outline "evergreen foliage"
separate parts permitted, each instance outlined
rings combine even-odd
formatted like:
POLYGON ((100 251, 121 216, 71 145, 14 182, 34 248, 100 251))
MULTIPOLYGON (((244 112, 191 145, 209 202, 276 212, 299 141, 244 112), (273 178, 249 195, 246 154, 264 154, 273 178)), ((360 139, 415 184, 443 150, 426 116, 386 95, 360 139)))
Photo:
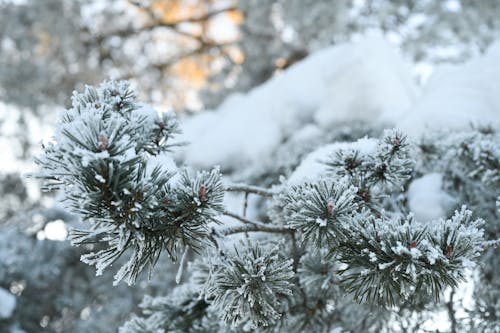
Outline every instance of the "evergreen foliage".
POLYGON ((489 221, 484 227, 490 239, 496 239, 500 233, 500 214, 496 206, 499 194, 500 182, 500 134, 491 127, 479 127, 479 128, 466 132, 449 135, 442 133, 431 135, 423 140, 419 146, 424 161, 423 170, 431 169, 441 171, 444 175, 444 188, 455 197, 457 202, 467 202, 468 206, 478 212, 485 219, 489 221))
POLYGON ((291 280, 294 275, 292 268, 293 260, 285 258, 277 246, 254 243, 240 248, 235 246, 233 255, 223 258, 213 265, 207 288, 207 297, 212 298, 215 307, 222 315, 223 320, 235 327, 246 324, 251 329, 270 326, 275 323, 282 315, 284 311, 283 301, 292 294, 292 287, 291 280))
MULTIPOLYGON (((408 308, 424 308, 430 304, 438 304, 444 292, 457 287, 466 277, 485 248, 497 246, 497 226, 489 220, 498 214, 495 204, 498 199, 499 172, 498 135, 488 131, 478 131, 458 137, 448 137, 439 145, 413 147, 403 133, 394 130, 386 131, 370 152, 344 148, 322 162, 327 168, 326 174, 293 185, 283 184, 269 189, 245 185, 224 185, 219 168, 195 173, 177 169, 168 158, 167 152, 177 144, 171 138, 179 132, 175 117, 159 114, 138 102, 126 82, 106 82, 97 88, 87 87, 84 93, 73 95, 73 106, 63 114, 53 142, 47 145, 37 161, 43 170, 36 176, 46 181, 45 190, 60 189, 64 194, 63 200, 70 211, 79 215, 89 228, 72 230, 70 238, 74 245, 92 245, 92 252, 82 256, 84 262, 95 265, 99 274, 123 256, 128 258, 115 275, 115 283, 124 280, 132 285, 147 266, 152 269, 164 251, 175 261, 183 252, 177 277, 180 282, 186 261, 196 261, 189 268, 187 278, 166 297, 146 297, 141 305, 144 316, 135 316, 120 329, 120 333, 156 332, 227 332, 254 331, 327 332, 334 328, 360 332, 391 331, 390 318, 408 308), (407 205, 406 191, 411 180, 431 170, 443 172, 446 190, 457 193, 456 211, 450 218, 431 221, 416 221, 407 205), (224 193, 229 191, 260 196, 268 200, 269 214, 261 222, 228 211, 223 204, 224 193), (475 220, 463 203, 480 212, 475 220), (235 219, 236 224, 222 223, 221 215, 235 219), (487 190, 482 200, 474 200, 474 194, 487 190), (486 238, 483 228, 483 217, 487 221, 486 238)), ((480 304, 476 317, 491 317, 491 304, 480 304)), ((489 272, 482 272, 487 281, 489 272)))
POLYGON ((393 188, 401 185, 405 180, 410 179, 413 169, 413 163, 409 156, 409 145, 406 136, 397 131, 391 130, 384 131, 384 138, 378 142, 377 148, 374 154, 366 155, 361 155, 359 151, 353 150, 340 150, 331 159, 324 162, 330 169, 332 173, 337 176, 347 176, 353 185, 358 187, 360 191, 360 195, 369 188, 375 186, 393 188))
POLYGON ((500 186, 500 134, 497 129, 487 126, 477 126, 469 131, 452 134, 439 133, 427 135, 418 145, 421 156, 423 171, 432 170, 437 170, 443 173, 444 188, 455 198, 456 203, 466 202, 470 208, 487 222, 484 226, 485 238, 491 240, 485 243, 487 248, 480 261, 479 276, 474 285, 474 291, 475 307, 469 311, 473 319, 468 329, 472 332, 496 332, 500 324, 499 316, 500 298, 498 273, 499 265, 497 249, 500 235, 500 212, 498 200, 498 190, 500 186))
POLYGON ((344 277, 343 283, 347 291, 353 293, 356 300, 381 304, 395 305, 415 294, 428 294, 438 301, 444 287, 457 287, 459 282, 464 280, 464 270, 482 250, 483 233, 480 229, 482 220, 471 220, 471 212, 464 208, 460 211, 457 211, 453 217, 447 220, 432 221, 426 224, 414 222, 411 216, 395 221, 376 219, 361 214, 348 232, 349 237, 340 243, 338 249, 334 250, 340 261, 348 266, 338 272, 344 277))
POLYGON ((428 293, 437 301, 444 287, 456 287, 459 281, 463 280, 463 268, 482 251, 483 236, 480 219, 472 221, 471 212, 463 208, 447 221, 416 222, 411 215, 407 217, 382 214, 385 194, 398 188, 411 176, 413 163, 409 158, 409 146, 405 137, 396 131, 387 131, 373 154, 364 158, 358 150, 339 151, 330 162, 324 162, 332 169, 327 181, 321 180, 317 183, 309 183, 287 190, 283 199, 285 220, 289 226, 301 232, 302 237, 318 248, 327 248, 334 257, 347 266, 339 271, 346 291, 352 293, 356 301, 372 303, 395 305, 415 293, 428 293), (343 183, 353 184, 348 189, 343 183))
POLYGON ((342 184, 335 183, 331 181, 323 180, 318 183, 307 183, 294 187, 284 195, 285 206, 283 210, 286 217, 285 219, 288 226, 301 231, 301 238, 303 242, 313 243, 311 245, 320 248, 324 246, 334 247, 338 239, 345 228, 344 225, 350 223, 356 213, 358 206, 355 201, 356 189, 352 187, 347 187, 342 184))
POLYGON ((193 333, 216 332, 218 328, 217 319, 213 313, 207 313, 208 303, 202 298, 200 298, 200 294, 185 288, 177 288, 170 297, 157 297, 155 298, 146 296, 141 303, 140 306, 147 317, 144 318, 135 316, 120 329, 120 332, 152 333, 163 332, 181 333, 188 332, 193 333))
POLYGON ((98 274, 113 263, 129 249, 132 253, 128 261, 117 273, 115 283, 125 278, 130 285, 136 280, 139 273, 148 265, 152 268, 164 249, 175 260, 180 248, 198 249, 207 232, 206 226, 216 213, 222 210, 222 185, 219 172, 215 169, 210 172, 202 172, 192 178, 185 170, 178 181, 172 181, 173 173, 155 162, 152 157, 170 149, 174 145, 170 139, 178 132, 176 120, 169 114, 158 116, 154 110, 138 104, 127 82, 105 82, 97 89, 88 86, 83 93, 73 95, 73 107, 65 112, 57 130, 56 141, 46 146, 44 156, 37 160, 44 171, 38 176, 46 180, 45 189, 63 189, 65 193, 64 201, 68 208, 90 223, 90 229, 72 231, 70 238, 74 245, 99 244, 105 248, 83 256, 83 261, 96 266, 98 274))

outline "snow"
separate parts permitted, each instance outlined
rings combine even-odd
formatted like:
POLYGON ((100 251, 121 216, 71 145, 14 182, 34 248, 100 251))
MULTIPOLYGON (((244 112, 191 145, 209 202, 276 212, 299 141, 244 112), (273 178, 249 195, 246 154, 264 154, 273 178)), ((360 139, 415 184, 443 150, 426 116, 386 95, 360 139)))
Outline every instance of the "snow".
POLYGON ((416 96, 416 88, 412 82, 409 69, 392 49, 380 39, 369 39, 355 46, 347 44, 339 50, 337 57, 331 61, 335 64, 327 77, 326 88, 329 97, 315 115, 316 122, 325 128, 329 128, 339 122, 355 120, 387 122, 401 116, 406 109, 410 107, 416 96))
POLYGON ((26 333, 25 331, 16 326, 10 328, 10 333, 26 333))
POLYGON ((324 219, 318 217, 316 220, 316 223, 321 227, 326 227, 327 223, 327 221, 328 220, 324 219))
POLYGON ((307 180, 312 180, 326 173, 327 169, 326 165, 321 162, 339 150, 358 150, 361 156, 370 154, 376 150, 377 140, 373 139, 363 138, 355 142, 343 142, 335 143, 323 146, 315 150, 305 157, 301 163, 290 176, 287 180, 288 184, 297 184, 307 180))
POLYGON ((98 153, 94 153, 87 150, 81 149, 75 149, 75 153, 80 154, 81 156, 82 165, 83 167, 87 167, 92 161, 97 160, 109 158, 109 152, 107 151, 100 152, 98 153))
POLYGON ((50 222, 45 226, 44 231, 47 239, 51 240, 55 240, 62 241, 66 240, 68 232, 67 229, 65 222, 61 220, 56 220, 51 222, 50 222))
POLYGON ((147 175, 151 175, 155 168, 160 167, 164 170, 166 170, 172 174, 172 178, 170 180, 170 185, 175 186, 175 184, 178 184, 182 177, 181 176, 182 174, 176 164, 170 153, 163 153, 150 157, 146 166, 147 175))
POLYGON ((500 76, 500 41, 493 45, 485 55, 473 59, 464 64, 442 66, 433 73, 424 87, 417 89, 411 77, 411 71, 385 41, 377 37, 371 37, 361 41, 337 45, 317 52, 245 94, 233 94, 215 110, 210 110, 185 119, 182 126, 184 133, 182 140, 189 143, 180 156, 186 164, 205 169, 219 163, 225 170, 258 166, 263 161, 272 160, 273 154, 282 143, 303 136, 324 136, 338 125, 356 121, 362 121, 377 126, 396 127, 413 137, 419 137, 427 129, 462 129, 470 126, 470 122, 500 124, 500 83, 492 78, 500 76))
POLYGON ((268 158, 283 140, 308 124, 312 124, 323 129, 328 129, 338 123, 355 119, 382 123, 400 114, 410 106, 415 96, 415 88, 412 83, 410 72, 385 41, 378 38, 372 38, 361 42, 339 45, 315 53, 246 94, 236 94, 229 97, 217 110, 204 112, 186 120, 182 127, 184 132, 184 141, 191 143, 185 148, 184 156, 186 163, 199 167, 208 167, 215 164, 220 164, 227 168, 237 168, 268 158))
POLYGON ((65 241, 67 238, 68 232, 66 224, 63 220, 56 220, 46 224, 45 229, 38 231, 36 235, 38 240, 42 240, 46 239, 54 241, 65 241))
POLYGON ((12 314, 16 306, 16 297, 6 290, 0 287, 0 319, 6 319, 12 316, 12 314))
POLYGON ((155 125, 153 125, 158 119, 158 115, 159 115, 157 111, 149 105, 145 104, 139 104, 138 108, 132 111, 132 113, 131 117, 132 121, 143 121, 147 128, 148 127, 152 127, 155 125))
POLYGON ((97 174, 95 175, 95 179, 102 183, 105 183, 106 181, 101 175, 97 174))
POLYGON ((442 175, 438 173, 431 173, 412 181, 409 187, 408 194, 409 207, 418 221, 429 221, 445 217, 450 208, 453 203, 453 199, 442 189, 442 175))
POLYGON ((400 129, 414 137, 420 137, 427 129, 434 130, 446 129, 456 130, 469 128, 471 123, 500 125, 500 82, 494 78, 500 77, 500 41, 498 41, 482 56, 473 59, 464 64, 439 68, 430 78, 422 93, 422 95, 408 112, 397 124, 400 129))

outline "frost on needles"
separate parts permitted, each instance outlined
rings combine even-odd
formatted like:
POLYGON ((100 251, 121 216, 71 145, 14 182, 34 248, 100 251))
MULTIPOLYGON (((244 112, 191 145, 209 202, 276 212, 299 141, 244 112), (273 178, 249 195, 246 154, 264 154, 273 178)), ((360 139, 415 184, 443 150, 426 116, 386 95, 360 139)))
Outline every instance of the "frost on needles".
MULTIPOLYGON (((225 186, 218 168, 193 173, 160 163, 159 156, 168 156, 172 147, 179 145, 173 139, 180 129, 172 114, 159 114, 149 107, 138 103, 127 82, 108 81, 96 88, 86 87, 84 93, 74 93, 71 109, 64 111, 52 142, 44 146, 44 153, 36 161, 43 169, 36 176, 45 180, 45 190, 61 189, 66 207, 86 224, 88 228, 71 231, 70 240, 75 245, 93 244, 94 251, 83 256, 82 261, 96 266, 98 274, 124 256, 124 261, 115 276, 115 283, 124 280, 131 285, 148 266, 151 271, 163 251, 174 261, 181 255, 190 262, 187 278, 166 297, 146 298, 143 303, 144 317, 136 316, 121 328, 122 333, 145 332, 223 332, 249 330, 327 331, 336 326, 348 327, 347 313, 366 314, 375 310, 351 302, 383 306, 375 320, 382 321, 386 316, 385 309, 403 304, 415 294, 437 301, 447 287, 455 287, 465 276, 466 269, 472 266, 484 248, 483 220, 474 218, 466 207, 459 208, 450 218, 433 221, 416 221, 405 203, 404 195, 410 181, 421 169, 430 165, 402 133, 394 130, 386 131, 372 152, 367 154, 353 149, 343 149, 323 159, 328 172, 315 179, 292 185, 282 184, 269 189, 242 184, 225 186), (261 196, 268 204, 268 217, 263 221, 255 221, 227 210, 222 203, 226 190, 261 196), (221 222, 221 214, 234 219, 236 223, 229 226, 221 222), (244 242, 236 241, 239 235, 246 235, 244 242)), ((498 174, 490 170, 491 162, 480 164, 475 172, 466 170, 478 155, 473 153, 464 157, 463 168, 454 171, 498 183, 498 174)), ((469 146, 473 150, 475 140, 471 136, 469 146)))
POLYGON ((174 259, 183 248, 199 249, 206 239, 207 225, 222 208, 223 191, 220 175, 217 169, 191 176, 185 171, 174 179, 174 173, 160 165, 151 163, 153 156, 166 152, 174 145, 172 138, 178 131, 178 123, 172 114, 159 115, 149 107, 138 104, 127 82, 105 82, 97 88, 87 86, 82 94, 73 94, 72 107, 64 113, 56 131, 55 140, 44 148, 44 154, 36 161, 44 168, 39 176, 47 180, 45 189, 63 189, 64 201, 68 208, 90 224, 88 229, 71 231, 70 241, 75 245, 98 244, 97 251, 83 256, 82 261, 96 266, 98 275, 126 252, 129 259, 116 274, 116 282, 125 279, 129 284, 134 283, 139 273, 148 265, 152 268, 164 250, 174 259))

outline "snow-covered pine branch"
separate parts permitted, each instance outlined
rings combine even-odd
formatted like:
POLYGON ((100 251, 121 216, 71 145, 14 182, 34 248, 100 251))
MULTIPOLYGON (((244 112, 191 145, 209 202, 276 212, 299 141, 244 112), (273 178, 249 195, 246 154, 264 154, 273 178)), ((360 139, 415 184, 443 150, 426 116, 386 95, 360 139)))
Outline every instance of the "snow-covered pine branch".
POLYGON ((155 162, 153 157, 166 151, 176 144, 170 140, 178 131, 177 122, 171 114, 158 115, 151 107, 138 104, 128 83, 110 81, 102 84, 97 88, 87 87, 83 93, 74 95, 71 109, 65 111, 56 131, 54 141, 45 146, 44 153, 36 162, 42 167, 42 172, 36 176, 46 180, 45 189, 62 189, 64 193, 64 202, 71 211, 78 214, 89 226, 86 230, 73 230, 69 237, 74 245, 99 244, 97 251, 83 256, 83 261, 96 266, 98 274, 118 260, 126 251, 129 259, 116 274, 116 282, 126 279, 129 284, 134 283, 139 273, 148 265, 152 268, 162 252, 166 251, 175 260, 181 248, 199 249, 208 232, 207 225, 222 208, 223 188, 218 169, 191 176, 187 171, 179 173, 155 162))
MULTIPOLYGON (((460 149, 448 149, 460 139, 450 138, 447 146, 430 149, 435 154, 442 154, 442 158, 419 152, 402 133, 394 130, 386 131, 381 139, 373 139, 374 150, 342 149, 321 159, 326 172, 308 180, 266 188, 243 184, 224 185, 219 168, 194 174, 176 167, 167 152, 177 144, 171 140, 179 131, 175 116, 157 113, 147 106, 139 104, 127 83, 111 81, 73 96, 73 106, 63 114, 53 141, 44 147, 44 154, 35 161, 43 168, 36 176, 46 181, 44 189, 62 189, 64 203, 71 212, 78 214, 88 228, 71 231, 70 239, 74 245, 94 244, 93 252, 82 256, 83 261, 96 266, 98 274, 116 262, 121 265, 115 277, 116 284, 123 279, 131 285, 148 265, 151 270, 164 251, 175 261, 183 252, 182 271, 185 261, 194 262, 187 249, 196 255, 195 264, 189 266, 185 281, 164 298, 146 298, 143 305, 145 317, 135 317, 121 328, 120 333, 155 332, 225 332, 249 329, 264 331, 327 331, 335 327, 349 327, 356 332, 368 325, 379 329, 391 307, 411 303, 412 294, 437 301, 447 287, 456 287, 484 249, 485 241, 482 218, 473 219, 471 211, 462 206, 450 219, 416 220, 409 211, 405 193, 412 179, 429 170, 443 171, 445 187, 463 195, 463 187, 477 186, 474 191, 491 191, 495 215, 498 196, 494 189, 498 182, 498 150, 495 139, 487 140, 488 133, 466 136, 460 149), (223 202, 225 192, 242 192, 244 196, 257 195, 269 205, 268 217, 259 221, 228 211, 223 202), (353 302, 380 306, 380 315, 372 321, 364 321, 357 326, 347 319, 347 312, 365 316, 370 310, 353 302), (232 218, 237 224, 225 225, 222 215, 232 218), (459 165, 452 168, 450 161, 457 156, 461 157, 459 165), (460 179, 459 187, 451 187, 449 180, 460 179), (247 240, 238 243, 238 235, 245 234, 247 240)), ((483 203, 461 196, 458 208, 465 202, 475 209, 483 203)))

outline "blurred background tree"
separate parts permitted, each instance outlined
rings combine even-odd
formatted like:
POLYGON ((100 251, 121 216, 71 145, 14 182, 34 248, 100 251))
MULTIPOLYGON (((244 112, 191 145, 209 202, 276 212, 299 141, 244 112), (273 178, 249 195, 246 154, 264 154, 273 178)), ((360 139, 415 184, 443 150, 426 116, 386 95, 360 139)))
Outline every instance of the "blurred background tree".
POLYGON ((33 137, 33 127, 40 127, 40 116, 46 121, 56 106, 68 105, 70 93, 85 83, 94 84, 108 77, 131 80, 146 102, 178 111, 193 111, 215 107, 229 94, 236 91, 247 91, 315 50, 343 41, 354 40, 367 33, 380 33, 401 49, 405 57, 413 62, 418 75, 425 77, 432 66, 444 62, 461 62, 485 50, 500 27, 498 17, 500 2, 493 0, 459 0, 436 1, 406 0, 389 1, 375 0, 275 0, 73 0, 16 1, 4 0, 0 2, 0 99, 2 103, 0 121, 8 126, 0 131, 3 139, 7 136, 14 140, 18 157, 25 158, 32 144, 40 139, 40 135, 33 137))

